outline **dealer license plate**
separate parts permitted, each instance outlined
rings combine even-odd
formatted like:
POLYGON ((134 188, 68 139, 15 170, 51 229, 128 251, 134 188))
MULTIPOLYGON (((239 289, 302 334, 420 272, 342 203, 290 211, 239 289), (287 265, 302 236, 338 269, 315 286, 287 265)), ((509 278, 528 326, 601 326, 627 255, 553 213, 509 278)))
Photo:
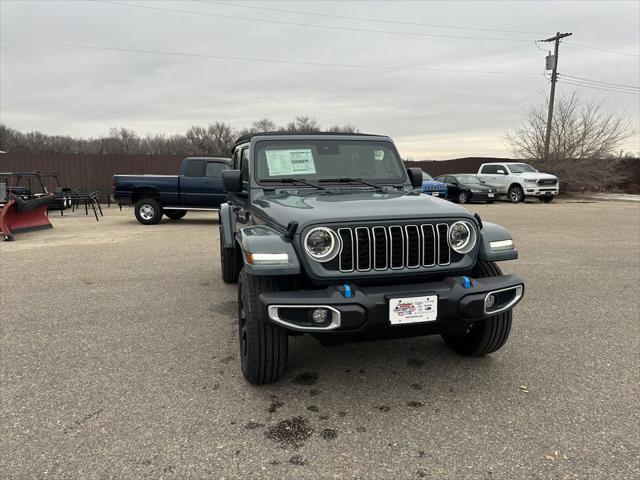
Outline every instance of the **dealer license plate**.
POLYGON ((389 317, 391 325, 401 325, 425 322, 431 322, 437 320, 437 307, 438 295, 429 295, 429 296, 395 298, 389 299, 389 317))
POLYGON ((431 194, 432 196, 436 196, 436 197, 440 195, 439 192, 432 192, 431 194))
POLYGON ((488 193, 488 198, 494 198, 494 193, 488 193))

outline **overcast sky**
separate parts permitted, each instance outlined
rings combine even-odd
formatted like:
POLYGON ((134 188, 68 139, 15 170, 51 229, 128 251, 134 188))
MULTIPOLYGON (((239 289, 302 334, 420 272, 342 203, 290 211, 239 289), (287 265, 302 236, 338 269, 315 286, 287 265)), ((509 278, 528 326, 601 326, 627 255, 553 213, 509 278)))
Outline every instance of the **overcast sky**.
MULTIPOLYGON (((351 123, 364 132, 392 135, 402 155, 418 159, 469 156, 509 156, 504 133, 517 127, 527 106, 542 102, 549 87, 544 75, 545 53, 533 43, 558 31, 574 33, 560 49, 559 72, 577 77, 617 84, 640 86, 640 2, 519 2, 253 1, 26 1, 0 0, 2 40, 24 41, 202 55, 191 56, 62 47, 3 42, 1 49, 0 121, 14 128, 80 136, 105 136, 111 126, 125 126, 141 133, 182 133, 192 125, 221 120, 240 128, 266 116, 281 125, 299 114, 314 116, 323 126, 351 123), (633 54, 627 55, 593 49, 584 45, 633 54)), ((640 96, 582 87, 582 97, 602 101, 607 109, 627 112, 635 127, 639 126, 640 96)), ((640 155, 640 140, 636 134, 623 147, 640 155)), ((558 94, 574 89, 571 85, 558 83, 558 94)))

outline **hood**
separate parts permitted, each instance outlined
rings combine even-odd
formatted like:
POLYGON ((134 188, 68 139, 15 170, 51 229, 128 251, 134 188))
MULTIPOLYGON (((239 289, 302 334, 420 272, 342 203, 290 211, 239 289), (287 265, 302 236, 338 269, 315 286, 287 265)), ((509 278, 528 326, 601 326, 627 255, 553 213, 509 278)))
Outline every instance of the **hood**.
POLYGON ((343 191, 332 190, 330 193, 301 191, 302 192, 270 192, 262 194, 252 202, 256 213, 264 219, 269 219, 283 226, 292 221, 298 221, 299 231, 306 226, 316 223, 328 224, 332 223, 370 221, 383 221, 456 217, 474 218, 466 209, 450 202, 414 191, 401 191, 379 192, 370 190, 364 191, 347 190, 343 191))
POLYGON ((554 175, 538 172, 526 172, 524 173, 513 173, 512 175, 527 179, 556 179, 557 181, 557 177, 554 175))

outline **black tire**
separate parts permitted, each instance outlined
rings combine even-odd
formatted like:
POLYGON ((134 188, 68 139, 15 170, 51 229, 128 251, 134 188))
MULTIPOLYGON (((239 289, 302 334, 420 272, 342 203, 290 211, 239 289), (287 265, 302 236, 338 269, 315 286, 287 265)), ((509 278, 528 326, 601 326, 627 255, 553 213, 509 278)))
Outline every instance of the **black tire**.
POLYGON ((282 281, 277 277, 256 276, 249 274, 243 269, 239 276, 238 299, 238 319, 241 366, 243 375, 248 382, 255 385, 259 385, 274 382, 283 374, 286 368, 288 353, 288 336, 287 332, 270 321, 259 307, 258 298, 261 293, 282 290, 282 281))
MULTIPOLYGON (((469 356, 483 356, 496 351, 502 347, 509 337, 512 321, 512 310, 479 321, 473 322, 467 331, 461 334, 443 334, 442 337, 449 348, 462 355, 469 356)), ((478 261, 478 262, 471 276, 478 278, 492 277, 503 275, 500 269, 494 262, 478 261)))
POLYGON ((553 201, 554 197, 552 196, 541 196, 543 197, 539 197, 540 202, 546 203, 550 203, 553 201))
POLYGON ((178 220, 182 218, 187 214, 187 210, 164 210, 163 212, 165 216, 172 220, 178 220))
POLYGON ((222 278, 225 283, 236 283, 238 280, 240 271, 242 267, 242 260, 241 253, 239 252, 237 247, 230 248, 224 247, 222 239, 222 228, 219 229, 220 245, 220 259, 222 278))
POLYGON ((462 204, 466 204, 469 200, 469 196, 467 192, 463 191, 462 191, 458 193, 457 199, 458 203, 462 204))
POLYGON ((519 203, 524 201, 525 197, 523 189, 518 185, 512 185, 509 189, 508 193, 508 197, 511 202, 514 203, 519 203))
POLYGON ((159 223, 163 215, 163 211, 159 202, 159 201, 153 198, 143 198, 136 203, 134 209, 136 218, 141 224, 148 225, 153 225, 159 223))

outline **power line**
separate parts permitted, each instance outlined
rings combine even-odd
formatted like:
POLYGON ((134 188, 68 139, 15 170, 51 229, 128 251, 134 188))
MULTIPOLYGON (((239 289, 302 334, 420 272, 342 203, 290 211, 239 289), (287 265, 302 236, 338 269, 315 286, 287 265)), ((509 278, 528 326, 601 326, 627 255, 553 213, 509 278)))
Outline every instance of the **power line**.
POLYGON ((271 20, 239 16, 210 13, 198 12, 161 7, 157 7, 145 5, 127 4, 102 0, 95 0, 99 3, 107 5, 114 5, 122 7, 129 7, 193 15, 200 16, 231 19, 252 22, 315 28, 324 29, 346 31, 352 31, 392 35, 398 35, 416 37, 430 37, 461 39, 472 40, 486 40, 528 43, 532 40, 521 39, 488 37, 455 35, 415 32, 394 31, 370 29, 358 27, 349 27, 329 25, 324 25, 285 21, 281 20, 271 20))
POLYGON ((586 83, 574 82, 570 80, 559 78, 558 80, 559 82, 575 86, 582 87, 617 93, 636 95, 640 95, 640 92, 635 92, 628 90, 617 89, 605 87, 591 85, 586 83))
POLYGON ((566 74, 558 74, 565 77, 575 80, 588 83, 599 85, 625 88, 629 89, 640 90, 640 86, 633 86, 615 83, 605 82, 594 80, 588 79, 581 77, 574 76, 566 74))
POLYGON ((563 44, 581 48, 597 50, 615 54, 630 56, 640 58, 640 55, 627 52, 597 47, 571 42, 562 42, 563 44))
POLYGON ((506 33, 533 34, 538 35, 542 32, 536 32, 516 30, 498 29, 483 27, 464 26, 422 23, 396 20, 391 20, 363 17, 357 17, 341 15, 311 12, 305 11, 247 5, 242 5, 231 3, 215 1, 199 0, 195 0, 202 3, 209 4, 213 4, 258 10, 267 11, 298 14, 303 15, 361 21, 423 27, 442 28, 448 29, 471 30, 506 33))
POLYGON ((464 74, 488 74, 534 76, 539 76, 543 74, 530 72, 496 71, 489 71, 432 67, 388 65, 376 65, 337 63, 314 62, 291 60, 269 59, 253 57, 226 56, 185 52, 152 50, 128 48, 110 47, 91 45, 86 45, 7 39, 0 39, 0 43, 12 43, 16 44, 40 46, 97 50, 129 53, 133 53, 188 57, 251 62, 285 64, 325 67, 394 71, 425 71, 464 74))

